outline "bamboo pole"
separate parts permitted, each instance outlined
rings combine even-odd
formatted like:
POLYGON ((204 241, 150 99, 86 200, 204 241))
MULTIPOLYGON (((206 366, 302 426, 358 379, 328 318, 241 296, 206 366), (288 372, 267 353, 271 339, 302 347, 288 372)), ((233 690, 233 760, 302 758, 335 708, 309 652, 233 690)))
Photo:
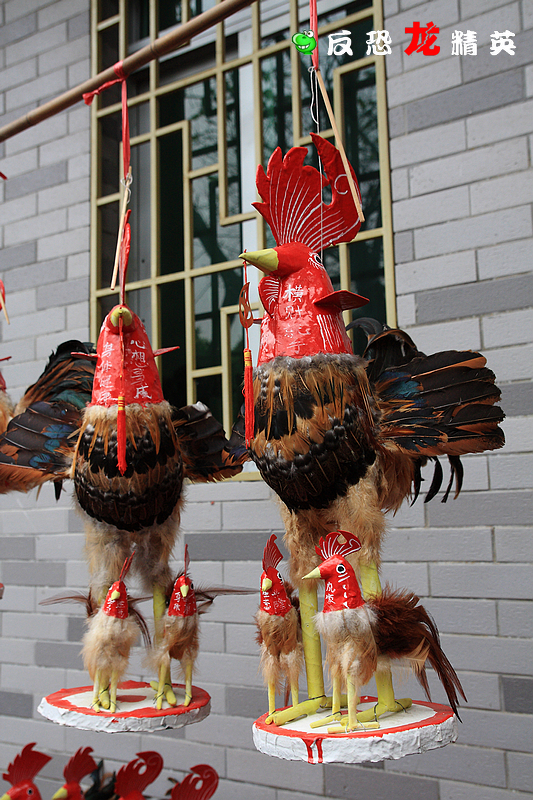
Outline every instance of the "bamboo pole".
MULTIPOLYGON (((243 8, 250 5, 255 0, 222 0, 217 5, 184 23, 174 30, 124 59, 122 63, 124 74, 129 75, 154 60, 174 51, 202 32, 243 8)), ((6 125, 0 129, 0 143, 21 132, 70 107, 83 99, 83 94, 95 91, 104 83, 117 78, 113 65, 79 85, 6 125)))

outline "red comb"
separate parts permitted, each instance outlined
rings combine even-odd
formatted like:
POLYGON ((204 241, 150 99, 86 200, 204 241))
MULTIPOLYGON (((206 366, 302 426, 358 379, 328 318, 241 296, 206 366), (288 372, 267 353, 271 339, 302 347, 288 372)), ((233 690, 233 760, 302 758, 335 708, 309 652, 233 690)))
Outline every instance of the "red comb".
POLYGON ((36 742, 27 744, 8 767, 6 773, 2 774, 3 779, 14 785, 24 780, 32 780, 45 765, 51 760, 51 756, 32 750, 36 742))
MULTIPOLYGON (((256 181, 258 191, 264 203, 252 203, 266 220, 278 245, 294 242, 300 242, 316 252, 336 243, 353 240, 361 224, 350 189, 339 151, 330 142, 315 134, 310 134, 322 161, 326 177, 313 167, 303 163, 307 153, 307 147, 292 147, 283 159, 280 147, 276 149, 269 160, 266 176, 262 167, 258 168, 256 181), (322 202, 322 191, 327 185, 331 185, 332 201, 328 204, 322 202)), ((352 177, 357 188, 356 175, 351 167, 352 177)))
POLYGON ((90 747, 79 748, 73 756, 69 760, 64 769, 63 773, 66 783, 74 782, 79 783, 83 777, 97 769, 97 765, 91 754, 94 748, 90 747))
POLYGON ((272 534, 269 539, 264 549, 263 560, 262 562, 264 571, 271 567, 276 567, 283 560, 283 555, 275 543, 276 542, 276 538, 275 534, 272 534))
POLYGON ((361 549, 361 543, 357 536, 349 532, 341 530, 329 532, 325 538, 321 537, 318 546, 315 547, 316 552, 324 561, 334 555, 339 555, 344 557, 361 549), (339 541, 341 539, 344 541, 339 541))

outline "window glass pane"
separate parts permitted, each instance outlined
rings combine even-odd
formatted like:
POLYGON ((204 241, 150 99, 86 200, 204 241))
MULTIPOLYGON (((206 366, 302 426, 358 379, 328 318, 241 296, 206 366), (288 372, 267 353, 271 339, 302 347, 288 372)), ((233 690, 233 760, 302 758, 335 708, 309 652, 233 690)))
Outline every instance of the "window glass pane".
POLYGON ((118 192, 122 166, 120 162, 120 146, 122 131, 121 112, 100 118, 100 145, 101 149, 100 168, 100 196, 104 196, 118 192))
POLYGON ((132 137, 143 134, 148 133, 150 129, 150 122, 149 103, 146 102, 130 107, 129 110, 130 136, 132 137))
POLYGON ((107 314, 111 311, 113 307, 119 303, 119 296, 117 292, 116 294, 108 295, 100 298, 98 302, 99 309, 99 313, 98 324, 100 329, 101 325, 107 314))
MULTIPOLYGON (((149 0, 128 0, 128 45, 133 45, 138 44, 140 40, 149 37, 149 0)), ((136 48, 130 46, 130 50, 136 48)))
POLYGON ((214 77, 206 80, 188 87, 184 90, 185 98, 185 118, 190 121, 190 130, 192 165, 192 170, 217 163, 217 119, 216 82, 214 77))
POLYGON ((196 400, 200 401, 208 405, 214 417, 219 421, 223 420, 222 400, 222 380, 220 375, 211 375, 195 379, 196 396, 196 400))
POLYGON ((160 274, 167 274, 183 271, 184 267, 183 224, 183 174, 182 131, 176 131, 159 138, 160 190, 159 215, 160 235, 160 274))
POLYGON ((131 247, 127 279, 131 281, 139 280, 150 276, 150 250, 151 238, 150 215, 150 143, 146 142, 131 148, 131 162, 132 172, 131 197, 129 207, 133 210, 130 218, 131 232, 131 247))
POLYGON ((100 279, 99 288, 106 288, 110 286, 113 271, 116 249, 118 232, 119 216, 119 203, 115 202, 99 207, 100 240, 101 244, 100 249, 101 264, 100 271, 100 279))
POLYGON ((159 32, 175 26, 181 22, 182 16, 182 5, 181 0, 159 0, 158 9, 158 28, 159 32))
POLYGON ((149 91, 149 66, 145 66, 128 77, 128 96, 130 97, 139 95, 149 91))
POLYGON ((218 185, 218 176, 214 174, 195 179, 192 183, 193 215, 193 264, 195 268, 223 262, 236 258, 242 251, 241 223, 221 227, 219 220, 218 185))
POLYGON ((288 49, 261 60, 262 74, 262 97, 264 154, 263 158, 265 165, 273 151, 280 145, 284 155, 292 145, 293 140, 292 111, 291 99, 292 95, 290 64, 290 55, 288 49))
POLYGON ((375 69, 374 66, 348 73, 343 76, 343 88, 345 115, 345 136, 347 156, 355 170, 361 191, 363 212, 365 216, 365 221, 362 226, 362 230, 375 228, 381 226, 381 208, 377 111, 375 69))
POLYGON ((227 206, 229 215, 241 213, 241 196, 240 141, 239 106, 239 74, 237 69, 226 73, 225 77, 226 93, 226 112, 225 116, 226 134, 226 158, 227 168, 226 172, 227 190, 227 206))
POLYGON ((230 399, 231 405, 229 417, 235 419, 244 401, 242 390, 243 384, 244 362, 243 352, 245 345, 245 333, 240 321, 238 314, 230 316, 230 335, 231 357, 231 395, 230 399))
POLYGON ((191 18, 200 14, 215 6, 216 4, 216 0, 189 0, 189 4, 190 16, 191 18))
POLYGON ((164 355, 160 359, 160 368, 164 396, 170 404, 178 408, 187 405, 186 355, 185 306, 183 281, 177 281, 159 286, 160 325, 161 347, 171 347, 179 344, 179 349, 164 355))
MULTIPOLYGON (((99 35, 99 72, 114 65, 118 60, 118 37, 119 27, 118 24, 102 30, 99 35)), ((102 92, 98 99, 101 107, 105 107, 121 101, 121 88, 119 82, 102 92)))
POLYGON ((148 288, 138 290, 128 291, 126 297, 126 303, 141 320, 145 326, 149 339, 152 340, 152 324, 151 303, 150 296, 152 291, 148 288))
POLYGON ((221 308, 237 304, 240 291, 242 287, 242 269, 234 269, 201 276, 194 279, 195 338, 196 342, 196 368, 201 369, 221 365, 221 326, 220 312, 221 308))
MULTIPOLYGON (((350 290, 368 298, 370 303, 358 309, 352 310, 352 318, 361 317, 372 317, 382 322, 386 322, 385 288, 382 237, 374 239, 356 241, 348 245, 351 281, 350 290)), ((360 332, 354 331, 354 352, 362 353, 366 344, 366 336, 360 332)))
MULTIPOLYGON (((372 4, 372 0, 353 0, 355 1, 346 5, 339 4, 339 7, 335 10, 327 12, 318 16, 318 23, 319 27, 339 19, 341 21, 350 15, 365 8, 369 8, 372 4)), ((372 17, 370 16, 369 22, 364 23, 369 27, 372 17)), ((341 24, 338 28, 342 29, 341 24)), ((370 30, 371 26, 366 29, 370 30)))
POLYGON ((100 21, 106 20, 110 17, 117 15, 119 12, 119 7, 118 0, 100 0, 99 7, 99 12, 98 16, 100 21))
POLYGON ((213 41, 201 47, 193 47, 193 45, 185 47, 179 51, 180 55, 175 56, 171 58, 163 58, 159 63, 159 85, 163 86, 186 77, 195 75, 203 71, 214 67, 216 63, 215 42, 213 41))

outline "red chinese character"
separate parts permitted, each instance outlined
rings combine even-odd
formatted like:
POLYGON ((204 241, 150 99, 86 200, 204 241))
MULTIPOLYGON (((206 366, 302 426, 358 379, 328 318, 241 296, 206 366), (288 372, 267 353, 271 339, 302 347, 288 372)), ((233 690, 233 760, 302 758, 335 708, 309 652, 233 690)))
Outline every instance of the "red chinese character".
POLYGON ((420 52, 426 55, 437 55, 440 51, 440 46, 434 44, 440 29, 435 26, 433 22, 429 23, 422 29, 419 22, 415 21, 412 28, 405 28, 405 33, 412 33, 412 39, 410 44, 404 52, 409 55, 415 52, 420 52))

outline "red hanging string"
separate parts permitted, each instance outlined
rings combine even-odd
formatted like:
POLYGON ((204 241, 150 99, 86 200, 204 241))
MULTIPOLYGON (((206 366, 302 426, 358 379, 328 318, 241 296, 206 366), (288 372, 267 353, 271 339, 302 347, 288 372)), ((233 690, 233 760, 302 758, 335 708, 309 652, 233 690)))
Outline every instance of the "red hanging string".
POLYGON ((239 297, 239 318, 245 330, 245 336, 246 346, 243 352, 244 358, 244 384, 243 391, 245 402, 245 444, 248 448, 254 435, 255 420, 254 415, 253 365, 252 364, 252 354, 249 345, 249 335, 248 330, 253 322, 253 315, 250 308, 248 292, 249 290, 249 284, 247 280, 247 262, 243 261, 245 282, 239 297))
POLYGON ((119 61, 113 67, 117 78, 113 80, 106 82, 94 91, 83 94, 83 99, 87 105, 91 105, 95 96, 100 95, 103 91, 119 82, 122 82, 122 132, 124 180, 127 177, 130 165, 130 146, 129 119, 127 101, 127 76, 124 71, 123 66, 123 62, 119 61))
POLYGON ((313 32, 317 43, 317 45, 312 52, 312 65, 315 70, 319 68, 319 57, 318 34, 317 5, 316 0, 310 0, 310 28, 313 32))
POLYGON ((119 327, 121 356, 120 389, 118 398, 117 419, 117 453, 118 469, 123 476, 127 470, 126 455, 126 423, 125 400, 125 387, 124 364, 125 357, 124 348, 123 319, 121 315, 119 318, 119 327))

